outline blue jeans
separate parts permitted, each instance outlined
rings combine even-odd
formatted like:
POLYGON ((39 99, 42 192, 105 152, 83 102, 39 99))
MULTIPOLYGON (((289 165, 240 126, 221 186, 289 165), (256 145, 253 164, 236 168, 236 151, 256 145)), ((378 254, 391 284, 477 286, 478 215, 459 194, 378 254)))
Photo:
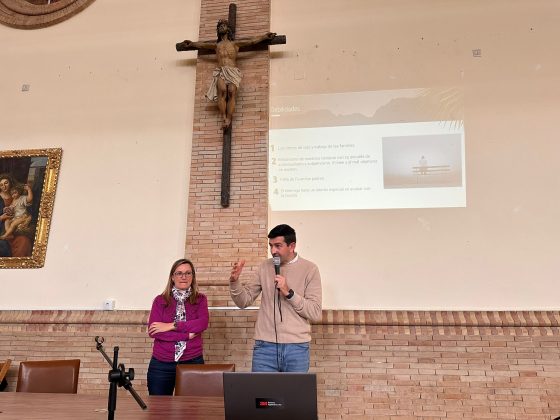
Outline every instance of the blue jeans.
POLYGON ((202 355, 189 360, 177 362, 162 362, 152 357, 149 364, 147 375, 147 382, 149 395, 173 395, 175 386, 176 366, 179 364, 204 364, 203 356, 202 355))
POLYGON ((309 370, 310 358, 309 343, 289 343, 285 344, 279 343, 275 343, 259 340, 255 340, 252 362, 252 372, 306 372, 309 370))

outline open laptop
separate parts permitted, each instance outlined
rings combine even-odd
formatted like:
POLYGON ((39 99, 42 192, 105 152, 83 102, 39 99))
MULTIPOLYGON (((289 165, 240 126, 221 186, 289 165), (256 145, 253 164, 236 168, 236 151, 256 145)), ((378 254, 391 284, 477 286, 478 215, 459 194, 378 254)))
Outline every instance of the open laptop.
POLYGON ((316 375, 309 373, 283 373, 223 372, 225 416, 226 420, 264 419, 271 420, 299 419, 314 420, 318 419, 317 410, 317 388, 316 375))

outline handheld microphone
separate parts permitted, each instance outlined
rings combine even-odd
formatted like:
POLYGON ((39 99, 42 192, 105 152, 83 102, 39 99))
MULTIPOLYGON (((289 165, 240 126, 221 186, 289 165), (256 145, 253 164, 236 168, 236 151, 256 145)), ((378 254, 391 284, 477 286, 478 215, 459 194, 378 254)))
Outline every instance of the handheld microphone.
POLYGON ((273 257, 273 262, 275 270, 275 274, 278 275, 280 274, 280 267, 281 261, 280 257, 276 256, 273 257))
MULTIPOLYGON (((275 275, 279 275, 280 273, 280 268, 281 260, 279 256, 273 256, 273 262, 275 270, 275 275)), ((277 287, 277 282, 275 279, 275 286, 277 290, 278 298, 278 307, 280 315, 280 321, 282 322, 281 298, 281 292, 278 286, 277 287)), ((275 327, 276 329, 276 325, 275 323, 275 327)))

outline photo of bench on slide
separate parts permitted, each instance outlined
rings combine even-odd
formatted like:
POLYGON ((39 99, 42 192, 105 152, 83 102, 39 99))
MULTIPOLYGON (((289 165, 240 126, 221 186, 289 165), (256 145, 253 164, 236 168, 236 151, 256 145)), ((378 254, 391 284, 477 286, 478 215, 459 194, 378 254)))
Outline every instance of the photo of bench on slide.
POLYGON ((412 173, 416 178, 416 184, 434 184, 441 183, 445 184, 447 176, 451 171, 451 165, 429 165, 424 166, 412 166, 411 169, 412 173))
POLYGON ((436 165, 432 166, 413 166, 412 169, 412 173, 416 175, 431 175, 444 172, 449 172, 451 168, 450 165, 436 165))

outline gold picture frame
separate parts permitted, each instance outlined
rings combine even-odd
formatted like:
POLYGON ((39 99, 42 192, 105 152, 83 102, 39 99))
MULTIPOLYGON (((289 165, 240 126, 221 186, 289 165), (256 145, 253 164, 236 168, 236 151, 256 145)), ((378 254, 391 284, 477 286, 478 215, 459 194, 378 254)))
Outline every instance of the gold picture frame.
POLYGON ((0 151, 0 268, 39 268, 44 266, 49 232, 62 154, 62 149, 58 148, 41 149, 0 151))

